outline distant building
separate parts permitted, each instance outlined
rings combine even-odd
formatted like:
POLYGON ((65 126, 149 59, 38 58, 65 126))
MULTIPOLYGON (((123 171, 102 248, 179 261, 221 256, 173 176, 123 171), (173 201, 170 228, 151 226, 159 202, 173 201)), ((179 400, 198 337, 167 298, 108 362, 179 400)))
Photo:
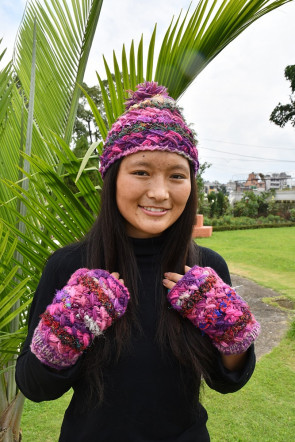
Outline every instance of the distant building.
POLYGON ((221 184, 217 181, 211 182, 207 181, 205 182, 204 183, 204 191, 207 195, 211 193, 212 192, 216 192, 217 194, 219 187, 220 189, 221 184))
POLYGON ((261 174, 256 174, 253 172, 249 174, 247 179, 244 185, 245 189, 245 190, 260 189, 265 190, 266 187, 265 182, 263 179, 263 175, 261 174))
POLYGON ((266 190, 272 190, 270 189, 280 190, 288 188, 292 188, 292 179, 291 175, 287 175, 284 171, 280 173, 274 173, 265 175, 264 178, 266 186, 266 190))
POLYGON ((257 194, 264 191, 275 190, 275 201, 295 201, 295 195, 292 176, 288 175, 284 172, 278 173, 273 173, 264 175, 261 173, 255 173, 253 172, 248 175, 247 181, 243 180, 231 181, 226 184, 226 187, 229 194, 229 200, 231 205, 241 200, 245 192, 251 190, 257 194))
POLYGON ((226 185, 226 188, 229 193, 233 191, 235 191, 237 186, 236 181, 234 181, 230 180, 226 185))

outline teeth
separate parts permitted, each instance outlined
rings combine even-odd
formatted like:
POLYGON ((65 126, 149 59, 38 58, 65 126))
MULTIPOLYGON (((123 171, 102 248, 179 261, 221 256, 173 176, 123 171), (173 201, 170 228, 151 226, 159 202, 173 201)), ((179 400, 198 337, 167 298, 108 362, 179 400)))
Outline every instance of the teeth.
POLYGON ((166 210, 161 208, 145 207, 144 205, 144 209, 148 211, 155 212, 162 212, 166 210))

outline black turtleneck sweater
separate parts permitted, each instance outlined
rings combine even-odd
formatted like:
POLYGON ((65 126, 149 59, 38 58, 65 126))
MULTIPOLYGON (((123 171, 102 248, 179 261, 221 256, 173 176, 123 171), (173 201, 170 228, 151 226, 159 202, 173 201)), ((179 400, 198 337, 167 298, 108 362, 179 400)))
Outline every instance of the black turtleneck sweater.
MULTIPOLYGON (((85 247, 81 245, 69 246, 54 253, 47 263, 32 303, 29 320, 29 332, 16 366, 16 380, 19 387, 26 397, 37 402, 56 399, 72 387, 74 391, 72 400, 65 414, 60 437, 60 442, 154 442, 158 441, 181 442, 201 442, 210 441, 206 427, 207 413, 198 400, 197 394, 192 388, 191 373, 179 364, 169 350, 163 355, 155 339, 158 315, 158 297, 163 295, 158 275, 161 258, 162 237, 148 239, 132 239, 134 249, 141 277, 138 283, 139 301, 138 313, 143 333, 134 332, 131 338, 131 345, 121 356, 118 362, 110 365, 104 374, 104 398, 102 406, 95 406, 95 400, 87 408, 85 395, 89 388, 82 357, 75 366, 59 372, 53 371, 41 363, 29 349, 34 330, 39 321, 39 316, 52 301, 55 292, 66 284, 71 274, 77 269, 85 266, 85 247)), ((248 358, 244 369, 239 372, 230 372, 223 367, 220 356, 216 356, 215 370, 211 375, 210 387, 222 393, 234 392, 241 388, 251 376, 256 363, 253 346, 248 351, 248 358)), ((230 277, 226 263, 221 256, 209 249, 199 247, 200 255, 200 265, 212 267, 226 283, 230 283, 230 277)))

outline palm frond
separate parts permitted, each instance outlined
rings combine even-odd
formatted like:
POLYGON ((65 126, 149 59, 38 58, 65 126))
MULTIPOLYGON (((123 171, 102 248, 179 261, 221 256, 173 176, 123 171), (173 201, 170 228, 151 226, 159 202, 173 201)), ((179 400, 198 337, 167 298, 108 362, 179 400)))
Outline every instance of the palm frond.
MULTIPOLYGON (((146 66, 144 70, 143 55, 143 37, 140 41, 137 50, 137 60, 135 56, 136 50, 133 40, 129 52, 129 61, 124 44, 122 50, 122 62, 119 68, 115 52, 113 56, 114 66, 113 70, 118 78, 118 68, 122 72, 123 82, 121 89, 116 79, 116 90, 114 94, 114 86, 110 67, 104 57, 104 62, 109 88, 113 92, 108 96, 105 88, 102 88, 101 76, 97 74, 104 100, 104 105, 108 120, 108 128, 124 110, 122 98, 123 94, 122 90, 134 89, 136 85, 144 80, 153 80, 167 87, 170 95, 175 99, 179 99, 180 97, 203 69, 233 40, 250 25, 264 15, 293 0, 221 0, 201 0, 189 17, 189 9, 181 21, 181 13, 175 22, 171 21, 164 36, 156 63, 154 57, 154 51, 156 36, 156 25, 150 40, 146 66), (153 74, 153 65, 157 65, 153 74)), ((105 129, 101 133, 103 140, 106 135, 105 129)), ((89 97, 88 102, 93 106, 89 97)))
MULTIPOLYGON (((23 157, 19 154, 24 151, 26 140, 26 129, 28 121, 28 106, 30 94, 30 82, 32 59, 33 35, 34 22, 36 21, 37 40, 35 69, 36 73, 36 87, 34 97, 34 113, 32 139, 32 153, 37 155, 49 164, 57 164, 56 152, 43 140, 55 141, 52 131, 70 143, 80 92, 77 83, 82 83, 87 61, 97 24, 103 0, 93 0, 49 2, 45 1, 41 3, 37 0, 29 0, 16 39, 13 62, 0 73, 0 103, 0 151, 1 177, 11 181, 16 182, 19 178, 18 166, 22 166, 23 157)), ((0 187, 0 201, 7 201, 13 198, 9 188, 2 183, 0 187)), ((13 224, 12 212, 1 210, 0 218, 7 217, 7 221, 13 224)), ((16 209, 19 201, 14 199, 16 209)))
POLYGON ((51 139, 47 128, 64 137, 67 143, 70 143, 80 90, 76 83, 82 83, 90 50, 102 5, 102 0, 86 0, 79 2, 72 0, 69 5, 65 0, 58 2, 46 2, 42 5, 37 0, 30 0, 27 4, 23 20, 19 30, 15 48, 14 59, 15 70, 27 97, 29 96, 30 78, 30 49, 32 45, 32 35, 33 21, 37 19, 37 30, 38 42, 36 64, 37 68, 36 85, 35 121, 42 130, 46 139, 51 139))
MULTIPOLYGON (((11 357, 10 351, 16 352, 24 336, 19 334, 19 326, 16 331, 10 327, 15 319, 26 310, 32 299, 28 294, 28 286, 30 278, 29 276, 24 277, 19 273, 20 267, 12 261, 17 247, 17 239, 6 230, 1 222, 0 225, 0 256, 1 258, 0 273, 0 351, 1 356, 0 361, 0 367, 11 357), (17 301, 19 305, 18 309, 13 309, 17 301), (9 354, 6 352, 9 347, 9 354), (8 334, 9 336, 9 346, 8 344, 8 334), (4 341, 4 347, 1 346, 4 341)), ((21 321, 24 326, 25 317, 23 316, 21 321)))
POLYGON ((274 1, 262 0, 234 0, 212 1, 204 0, 199 3, 189 20, 186 15, 183 20, 172 27, 172 21, 169 27, 161 47, 155 74, 155 80, 167 87, 171 96, 176 99, 180 97, 203 69, 232 41, 254 22, 264 15, 291 0, 274 1))

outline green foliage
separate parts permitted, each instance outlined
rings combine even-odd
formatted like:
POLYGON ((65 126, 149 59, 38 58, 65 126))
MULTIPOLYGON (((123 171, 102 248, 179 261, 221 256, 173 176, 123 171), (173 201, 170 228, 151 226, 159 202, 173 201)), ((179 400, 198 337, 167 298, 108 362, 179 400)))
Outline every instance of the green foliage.
POLYGON ((275 207, 272 197, 272 191, 257 193, 257 194, 252 191, 246 191, 243 195, 242 200, 234 204, 233 213, 236 217, 240 216, 244 216, 253 218, 257 218, 263 216, 267 216, 275 207))
POLYGON ((0 221, 0 312, 0 343, 1 347, 0 362, 0 367, 4 366, 15 352, 15 348, 22 342, 26 334, 25 326, 26 318, 26 309, 31 301, 30 277, 19 272, 19 266, 14 264, 13 259, 17 245, 17 238, 10 235, 4 228, 3 224, 0 221), (11 330, 10 325, 16 318, 19 318, 19 327, 15 330, 11 330), (18 302, 19 307, 12 312, 12 307, 18 302))
MULTIPOLYGON (((80 96, 77 111, 73 133, 73 136, 75 145, 74 150, 78 148, 81 152, 81 146, 87 146, 83 151, 84 155, 88 147, 89 142, 91 144, 96 141, 102 140, 92 109, 88 105, 87 96, 91 99, 95 107, 99 112, 104 124, 107 124, 107 118, 105 109, 103 103, 102 93, 99 85, 89 86, 84 82, 81 87, 84 93, 80 96)), ((110 99, 109 85, 107 80, 102 80, 102 83, 105 89, 107 95, 110 99)), ((121 91, 122 89, 122 78, 119 84, 121 91)), ((115 82, 115 75, 112 75, 113 82, 115 82)))
POLYGON ((211 164, 207 162, 203 162, 205 163, 199 165, 199 168, 198 173, 196 178, 197 188, 198 204, 197 202, 198 212, 199 213, 203 214, 204 206, 204 182, 203 175, 207 169, 211 168, 211 164))
POLYGON ((181 23, 179 14, 175 24, 171 21, 161 47, 155 74, 155 80, 167 87, 172 97, 176 99, 180 97, 196 77, 216 56, 225 47, 246 28, 257 19, 267 12, 279 6, 278 2, 256 1, 249 1, 224 0, 219 2, 200 1, 189 19, 186 14, 181 23))
POLYGON ((238 227, 256 226, 279 225, 286 224, 285 219, 278 216, 273 215, 269 215, 266 217, 252 218, 244 216, 238 217, 233 217, 229 215, 226 215, 221 217, 216 218, 216 217, 211 218, 205 217, 204 220, 204 225, 211 225, 215 227, 220 226, 225 226, 235 227, 240 228, 238 227))
POLYGON ((291 94, 290 97, 290 103, 284 104, 279 103, 272 112, 270 116, 270 121, 283 128, 288 122, 295 128, 295 65, 290 65, 285 68, 285 72, 284 72, 286 80, 290 81, 291 94))
MULTIPOLYGON (((144 63, 143 56, 143 37, 140 41, 137 48, 132 40, 128 58, 125 45, 123 45, 121 56, 121 67, 115 53, 113 53, 113 70, 104 57, 104 62, 109 90, 109 97, 99 74, 97 74, 99 84, 102 94, 107 121, 107 125, 102 121, 96 121, 103 139, 111 125, 124 110, 124 103, 120 73, 122 73, 124 90, 135 89, 136 85, 145 79, 157 81, 167 87, 170 95, 175 99, 179 98, 202 70, 235 38, 245 29, 260 17, 290 0, 267 1, 255 0, 242 0, 238 2, 234 0, 224 0, 218 4, 215 0, 212 5, 208 0, 201 0, 190 16, 187 12, 181 21, 181 13, 174 23, 172 20, 165 34, 156 63, 154 59, 154 52, 156 33, 156 25, 149 43, 148 60, 144 63), (153 66, 156 64, 155 72, 153 75, 153 66), (112 71, 116 80, 114 85, 112 71)), ((91 98, 87 97, 90 106, 94 107, 91 98)), ((100 117, 96 114, 96 120, 100 117)))
POLYGON ((294 209, 290 209, 289 211, 290 217, 290 221, 295 222, 295 207, 294 209))
MULTIPOLYGON (((3 219, 2 222, 5 227, 5 243, 13 245, 15 251, 24 258, 23 264, 18 264, 23 270, 22 274, 26 275, 26 297, 24 301, 26 307, 31 300, 32 294, 35 290, 43 268, 45 259, 50 253, 59 247, 70 243, 83 237, 93 224, 100 203, 97 190, 93 184, 86 169, 75 186, 74 184, 81 162, 62 139, 56 137, 60 147, 50 144, 51 149, 55 152, 58 158, 58 164, 63 166, 64 174, 60 175, 57 169, 57 165, 49 165, 41 158, 34 155, 27 157, 31 167, 30 184, 30 190, 26 191, 18 184, 7 180, 3 181, 14 196, 23 202, 27 209, 28 216, 22 216, 16 212, 11 201, 2 205, 5 209, 13 212, 25 224, 25 234, 21 233, 14 224, 3 219)), ((1 328, 3 338, 0 342, 2 355, 6 354, 5 341, 9 338, 8 329, 1 328)), ((11 293, 12 287, 5 283, 4 299, 8 295, 10 299, 9 306, 13 305, 11 293)), ((10 324, 16 316, 16 312, 11 316, 7 310, 6 324, 10 324)), ((11 340, 10 344, 14 343, 13 352, 17 352, 19 342, 11 340)), ((23 292, 19 289, 18 295, 22 296, 23 292)), ((8 263, 5 267, 8 273, 9 269, 8 263)))
MULTIPOLYGON (((80 92, 76 82, 82 82, 89 52, 101 8, 102 0, 72 2, 72 9, 63 2, 46 3, 44 7, 34 0, 27 2, 25 13, 17 37, 13 63, 9 63, 0 73, 0 157, 1 169, 0 192, 0 219, 9 245, 15 244, 13 257, 7 265, 8 272, 17 267, 20 282, 22 273, 31 279, 27 283, 27 294, 29 302, 48 254, 60 244, 71 242, 75 237, 80 237, 89 227, 86 221, 93 222, 94 216, 85 214, 84 207, 78 209, 79 198, 85 198, 91 211, 99 208, 99 199, 90 197, 91 192, 96 191, 89 180, 85 188, 85 178, 77 187, 73 195, 64 183, 67 173, 77 174, 80 163, 62 139, 59 144, 58 137, 70 140, 80 92), (23 153, 26 140, 26 127, 28 123, 28 110, 31 71, 36 70, 36 80, 34 102, 34 113, 31 150, 32 156, 27 158, 23 153), (36 65, 31 70, 32 58, 33 29, 35 17, 37 32, 36 65), (23 171, 25 163, 31 165, 31 172, 23 171), (70 215, 59 224, 56 220, 61 221, 67 209, 70 215), (19 211, 22 204, 27 211, 19 211), (73 207, 69 206, 68 201, 73 201, 73 207), (73 216, 81 220, 75 223, 73 216), (58 228, 64 226, 63 232, 58 228), (76 169, 71 162, 75 163, 76 169)), ((6 323, 15 332, 25 324, 16 322, 21 316, 12 311, 4 310, 6 323)), ((1 355, 6 354, 4 338, 10 334, 0 320, 2 337, 1 344, 1 355)), ((18 344, 16 340, 10 339, 14 344, 12 354, 17 352, 18 344)), ((16 305, 16 313, 24 301, 19 298, 16 305)), ((13 290, 9 282, 4 290, 13 290)), ((6 291, 0 295, 6 298, 6 291)))
POLYGON ((271 228, 290 227, 294 227, 295 225, 294 223, 287 222, 283 222, 279 224, 270 223, 262 224, 249 224, 241 225, 225 225, 215 226, 214 229, 215 232, 219 232, 233 230, 237 230, 260 229, 271 228))
POLYGON ((204 201, 202 209, 203 209, 202 213, 206 216, 208 216, 211 218, 218 217, 222 217, 227 211, 229 207, 229 202, 228 198, 223 191, 219 190, 218 192, 213 191, 208 194, 206 199, 204 201))

